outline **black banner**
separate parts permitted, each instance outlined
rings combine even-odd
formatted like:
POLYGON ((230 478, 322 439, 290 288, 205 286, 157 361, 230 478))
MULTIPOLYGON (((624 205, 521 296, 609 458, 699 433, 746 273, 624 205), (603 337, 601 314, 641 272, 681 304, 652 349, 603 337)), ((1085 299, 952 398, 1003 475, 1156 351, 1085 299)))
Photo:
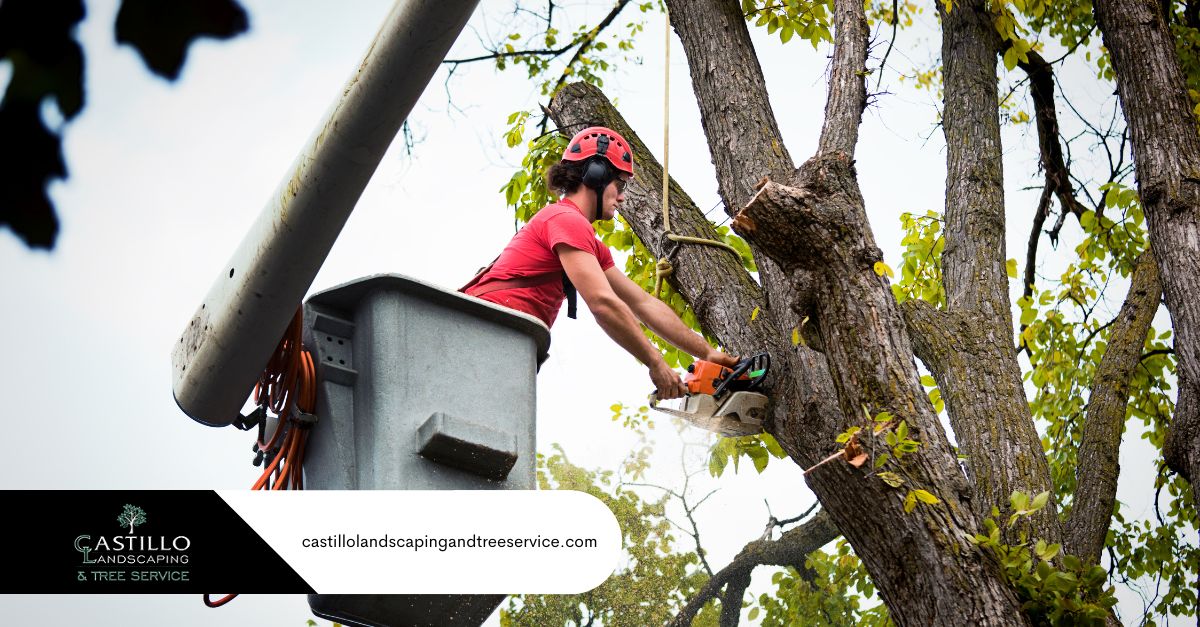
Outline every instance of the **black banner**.
POLYGON ((60 491, 2 491, 9 524, 0 579, 0 593, 314 593, 313 589, 235 512, 214 491, 98 491, 68 490, 60 491))

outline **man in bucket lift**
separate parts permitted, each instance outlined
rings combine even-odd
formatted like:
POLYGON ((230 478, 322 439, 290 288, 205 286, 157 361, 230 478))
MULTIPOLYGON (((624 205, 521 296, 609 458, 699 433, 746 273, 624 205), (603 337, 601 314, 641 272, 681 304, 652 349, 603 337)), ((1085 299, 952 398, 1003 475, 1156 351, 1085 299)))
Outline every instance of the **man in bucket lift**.
POLYGON ((638 327, 639 320, 662 338, 695 357, 732 368, 738 360, 709 346, 705 340, 686 326, 669 306, 646 292, 615 267, 610 251, 596 236, 592 221, 613 219, 634 169, 630 145, 615 131, 602 127, 589 127, 572 137, 560 162, 549 169, 546 182, 562 196, 560 200, 543 208, 515 235, 496 260, 461 290, 470 295, 532 315, 552 326, 564 299, 569 300, 568 316, 574 318, 574 291, 582 295, 598 324, 619 345, 647 367, 659 399, 681 398, 688 389, 638 327))

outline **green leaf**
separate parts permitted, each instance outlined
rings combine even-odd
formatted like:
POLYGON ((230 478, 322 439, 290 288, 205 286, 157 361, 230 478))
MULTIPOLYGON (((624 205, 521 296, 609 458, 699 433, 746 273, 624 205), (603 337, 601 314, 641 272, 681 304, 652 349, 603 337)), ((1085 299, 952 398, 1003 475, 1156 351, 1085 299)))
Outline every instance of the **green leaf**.
POLYGON ((786 457, 786 453, 776 439, 770 434, 764 434, 760 437, 762 441, 769 453, 777 458, 782 459, 786 457))
POLYGON ((882 261, 876 261, 873 267, 874 272, 879 276, 884 276, 885 274, 889 277, 894 278, 895 275, 893 270, 886 264, 882 261))
POLYGON ((904 509, 906 513, 911 513, 916 506, 917 498, 914 491, 910 491, 906 496, 904 502, 904 509))
POLYGON ((1047 563, 1052 560, 1057 556, 1061 549, 1061 544, 1055 543, 1046 545, 1036 552, 1039 558, 1047 563))
POLYGON ((879 478, 892 487, 897 488, 904 484, 905 480, 901 476, 894 472, 882 472, 877 475, 879 478))
POLYGON ((711 454, 709 462, 709 470, 711 475, 715 477, 720 477, 724 470, 727 462, 725 457, 723 455, 711 454))
POLYGON ((926 387, 933 387, 937 385, 936 381, 933 376, 925 375, 920 378, 921 384, 926 387))
POLYGON ((856 426, 855 427, 851 427, 837 436, 836 442, 840 443, 844 443, 848 442, 853 435, 857 433, 862 429, 856 426))
POLYGON ((750 319, 751 321, 755 321, 758 316, 760 312, 760 307, 756 306, 753 310, 751 314, 750 319))
POLYGON ((769 458, 770 457, 765 448, 754 448, 746 452, 751 458, 756 471, 761 474, 768 464, 769 458))
POLYGON ((1013 509, 1021 512, 1026 511, 1029 501, 1029 496, 1020 491, 1014 491, 1010 496, 1010 503, 1013 509))
POLYGON ((939 504, 941 502, 939 498, 927 491, 922 489, 917 489, 912 491, 916 499, 923 503, 931 505, 939 504))
POLYGON ((1018 63, 1018 55, 1014 48, 1010 48, 1004 53, 1003 58, 1004 64, 1007 70, 1011 71, 1015 69, 1018 63))
POLYGON ((1048 491, 1044 491, 1036 496, 1033 500, 1029 510, 1036 511, 1041 509, 1047 504, 1050 493, 1048 491))
POLYGON ((1017 263, 1015 259, 1008 259, 1006 262, 1006 269, 1007 273, 1010 278, 1017 278, 1017 263))

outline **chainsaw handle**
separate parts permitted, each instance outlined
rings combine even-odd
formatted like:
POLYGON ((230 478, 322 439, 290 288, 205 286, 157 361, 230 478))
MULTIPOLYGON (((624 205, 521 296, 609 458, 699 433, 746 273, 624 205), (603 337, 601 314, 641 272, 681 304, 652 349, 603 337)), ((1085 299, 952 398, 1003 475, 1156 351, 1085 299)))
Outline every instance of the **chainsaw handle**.
MULTIPOLYGON (((651 409, 657 409, 657 404, 662 401, 658 396, 657 390, 652 390, 648 395, 648 404, 651 409)), ((682 398, 687 398, 691 396, 691 394, 685 394, 682 398)))
POLYGON ((729 374, 723 377, 720 383, 714 390, 714 397, 720 397, 729 384, 751 370, 761 370, 762 374, 752 379, 747 389, 757 389, 765 378, 770 366, 770 358, 768 353, 763 352, 739 360, 729 374), (754 367, 761 365, 761 368, 754 367))

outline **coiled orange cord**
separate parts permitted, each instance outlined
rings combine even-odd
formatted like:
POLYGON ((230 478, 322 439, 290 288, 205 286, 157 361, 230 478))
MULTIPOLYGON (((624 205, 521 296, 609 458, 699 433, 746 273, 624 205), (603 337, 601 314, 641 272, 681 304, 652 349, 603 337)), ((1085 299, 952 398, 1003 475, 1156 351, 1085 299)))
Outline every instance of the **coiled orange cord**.
MULTIPOLYGON (((300 420, 295 410, 306 415, 315 411, 317 392, 315 365, 312 355, 302 344, 302 306, 297 311, 257 382, 254 395, 256 403, 264 406, 278 417, 278 424, 269 441, 263 442, 261 436, 257 441, 258 452, 266 454, 278 447, 278 452, 253 485, 252 490, 268 489, 276 490, 303 489, 303 462, 306 445, 312 422, 300 420)), ((217 608, 231 601, 238 594, 229 594, 215 601, 206 593, 203 601, 209 608, 217 608)))
POLYGON ((302 328, 302 308, 298 310, 258 381, 255 391, 255 402, 264 405, 279 418, 278 424, 268 442, 258 441, 258 451, 265 453, 278 449, 275 456, 252 487, 253 490, 266 489, 303 489, 303 457, 311 424, 298 419, 295 409, 304 414, 312 414, 316 403, 316 377, 315 366, 311 353, 303 347, 301 340, 302 328))

